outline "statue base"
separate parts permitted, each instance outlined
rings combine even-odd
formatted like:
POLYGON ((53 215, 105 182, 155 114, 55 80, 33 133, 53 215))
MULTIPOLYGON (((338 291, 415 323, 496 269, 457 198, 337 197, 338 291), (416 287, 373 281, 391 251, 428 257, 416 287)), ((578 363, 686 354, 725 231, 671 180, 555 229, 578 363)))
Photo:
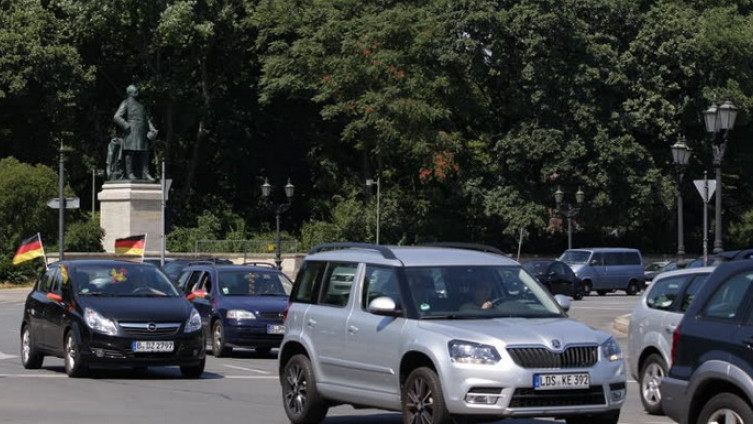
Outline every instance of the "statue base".
POLYGON ((102 241, 104 250, 108 252, 115 252, 115 239, 143 234, 147 234, 145 251, 158 251, 161 244, 162 193, 160 184, 143 182, 118 181, 116 182, 106 182, 98 194, 98 198, 100 202, 100 226, 105 230, 105 235, 102 241))

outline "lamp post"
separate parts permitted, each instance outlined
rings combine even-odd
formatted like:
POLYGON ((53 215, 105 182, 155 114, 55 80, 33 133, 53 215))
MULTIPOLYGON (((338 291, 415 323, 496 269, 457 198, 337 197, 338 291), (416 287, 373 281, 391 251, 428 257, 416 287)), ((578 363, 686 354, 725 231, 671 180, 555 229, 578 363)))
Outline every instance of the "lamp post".
POLYGON ((676 172, 678 184, 677 204, 678 218, 678 245, 677 249, 678 259, 681 259, 685 253, 684 239, 683 208, 682 192, 681 188, 683 178, 684 170, 688 163, 692 151, 687 145, 685 141, 684 136, 680 135, 680 137, 676 143, 670 147, 676 172))
POLYGON ((584 200, 584 192, 579 188, 575 195, 576 201, 576 206, 569 203, 563 203, 565 194, 559 186, 554 194, 554 196, 558 213, 565 217, 566 217, 568 226, 568 249, 572 249, 572 220, 580 211, 580 206, 584 200))
POLYGON ((714 253, 720 253, 723 249, 722 236, 722 193, 721 168, 726 148, 729 130, 733 129, 737 113, 737 109, 730 100, 726 100, 722 105, 718 107, 714 104, 703 112, 706 130, 710 136, 712 142, 713 156, 713 162, 716 173, 715 230, 714 253), (716 136, 721 133, 721 137, 716 136))
MULTIPOLYGON (((285 194, 287 199, 287 203, 282 203, 273 205, 276 216, 276 250, 275 263, 278 270, 282 269, 281 265, 282 261, 281 256, 280 215, 284 213, 290 208, 295 188, 288 179, 287 183, 284 187, 285 194)), ((272 187, 266 178, 264 183, 261 187, 262 195, 265 199, 269 199, 272 189, 272 187)))
POLYGON ((96 177, 100 177, 104 175, 104 170, 94 168, 91 170, 92 174, 92 219, 94 219, 96 208, 96 177))
POLYGON ((380 179, 379 177, 375 180, 371 179, 367 179, 366 182, 367 187, 371 187, 372 185, 376 185, 377 189, 377 193, 376 197, 377 201, 376 212, 376 244, 379 245, 380 227, 380 179))

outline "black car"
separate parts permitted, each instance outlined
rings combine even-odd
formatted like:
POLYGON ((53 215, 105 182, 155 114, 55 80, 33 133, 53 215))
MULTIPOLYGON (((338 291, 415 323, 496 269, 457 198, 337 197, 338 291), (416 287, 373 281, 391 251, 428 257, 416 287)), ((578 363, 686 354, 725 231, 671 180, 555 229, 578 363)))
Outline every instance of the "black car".
POLYGON ((537 260, 523 263, 524 268, 535 277, 553 294, 561 294, 570 296, 577 300, 582 299, 585 294, 582 282, 566 263, 556 260, 537 260))
POLYGON ((707 282, 697 293, 673 334, 671 367, 661 383, 662 406, 667 416, 682 424, 741 423, 753 423, 753 356, 751 352, 753 341, 753 261, 736 260, 720 264, 709 276, 707 282))
POLYGON ((279 347, 284 333, 283 315, 288 303, 288 298, 293 284, 286 275, 270 264, 224 265, 206 263, 190 265, 184 269, 178 280, 178 286, 191 300, 201 316, 205 337, 212 342, 212 350, 215 357, 229 356, 234 347, 254 348, 257 353, 265 355, 273 348, 279 347))
POLYGON ((196 258, 188 259, 182 258, 180 259, 174 259, 167 262, 162 266, 163 272, 169 277, 171 281, 177 281, 184 268, 191 264, 198 263, 233 264, 233 262, 227 259, 219 258, 196 258))
POLYGON ((20 328, 22 364, 27 369, 40 368, 46 355, 64 358, 66 373, 72 377, 86 376, 90 365, 123 365, 143 369, 149 366, 178 365, 184 377, 196 378, 202 374, 205 366, 205 344, 201 329, 200 314, 155 265, 113 260, 73 260, 53 263, 41 275, 26 300, 23 318, 20 328))

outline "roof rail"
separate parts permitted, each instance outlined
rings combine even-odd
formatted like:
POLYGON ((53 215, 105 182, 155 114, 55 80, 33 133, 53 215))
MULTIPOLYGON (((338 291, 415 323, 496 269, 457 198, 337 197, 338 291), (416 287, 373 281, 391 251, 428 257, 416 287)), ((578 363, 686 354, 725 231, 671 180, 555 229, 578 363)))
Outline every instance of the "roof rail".
POLYGON ((493 253, 505 256, 509 256, 499 249, 495 247, 487 245, 482 244, 459 242, 429 242, 427 243, 422 243, 421 246, 427 246, 440 247, 473 250, 490 253, 493 253))
POLYGON ((267 262, 244 262, 243 265, 247 265, 261 267, 267 267, 275 269, 277 269, 278 268, 274 264, 267 262))
POLYGON ((334 243, 326 243, 315 246, 309 251, 309 255, 327 250, 344 249, 354 248, 370 250, 378 252, 386 259, 397 259, 392 250, 386 246, 367 243, 345 242, 338 242, 334 243))

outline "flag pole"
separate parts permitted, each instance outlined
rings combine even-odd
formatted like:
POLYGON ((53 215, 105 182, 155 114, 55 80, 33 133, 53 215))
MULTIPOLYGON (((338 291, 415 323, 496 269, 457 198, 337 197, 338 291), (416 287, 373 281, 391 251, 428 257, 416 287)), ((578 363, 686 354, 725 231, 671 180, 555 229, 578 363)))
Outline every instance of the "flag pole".
POLYGON ((42 248, 43 257, 45 265, 45 269, 48 269, 48 264, 46 254, 42 241, 40 233, 38 231, 37 236, 39 241, 42 248))
POLYGON ((145 252, 146 252, 147 240, 148 233, 145 233, 144 236, 144 248, 142 251, 142 263, 144 262, 145 252))

